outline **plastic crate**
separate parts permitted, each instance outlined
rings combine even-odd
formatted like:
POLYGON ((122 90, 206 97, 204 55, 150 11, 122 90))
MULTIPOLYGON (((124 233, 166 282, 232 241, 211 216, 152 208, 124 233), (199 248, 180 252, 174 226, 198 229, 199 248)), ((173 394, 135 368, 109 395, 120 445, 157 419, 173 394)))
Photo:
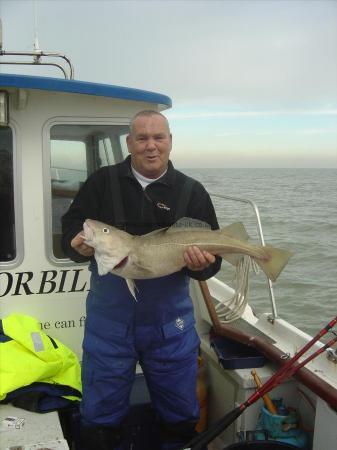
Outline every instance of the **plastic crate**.
POLYGON ((215 335, 210 337, 210 343, 216 354, 220 363, 224 369, 233 369, 256 368, 264 366, 266 359, 264 355, 254 348, 245 345, 225 337, 215 335))

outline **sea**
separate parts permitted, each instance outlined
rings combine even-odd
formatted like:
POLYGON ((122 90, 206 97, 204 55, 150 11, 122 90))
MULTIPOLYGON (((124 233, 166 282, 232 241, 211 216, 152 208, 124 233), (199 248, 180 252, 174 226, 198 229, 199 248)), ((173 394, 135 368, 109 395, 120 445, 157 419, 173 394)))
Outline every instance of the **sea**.
MULTIPOLYGON (((225 195, 253 202, 259 210, 265 244, 290 250, 293 254, 280 276, 273 284, 273 288, 278 316, 311 335, 315 334, 328 322, 337 315, 337 169, 205 169, 180 169, 185 173, 200 181, 210 194, 225 195)), ((245 225, 253 243, 259 242, 256 216, 250 203, 222 199, 211 195, 220 226, 225 226, 241 220, 245 225)), ((272 312, 268 283, 264 274, 250 273, 249 302, 257 316, 263 312, 272 312)), ((232 286, 234 269, 224 261, 217 277, 232 286)))

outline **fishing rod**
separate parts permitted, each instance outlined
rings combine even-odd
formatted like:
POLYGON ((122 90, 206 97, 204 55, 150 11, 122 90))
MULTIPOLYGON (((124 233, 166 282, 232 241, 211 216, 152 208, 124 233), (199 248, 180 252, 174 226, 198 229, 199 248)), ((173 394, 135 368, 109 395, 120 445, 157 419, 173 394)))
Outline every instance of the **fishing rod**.
MULTIPOLYGON (((263 385, 261 387, 262 396, 285 379, 289 378, 295 374, 299 370, 312 360, 321 354, 337 342, 337 334, 335 337, 331 339, 324 345, 320 348, 314 352, 301 362, 297 364, 297 360, 303 355, 302 349, 300 355, 297 354, 292 358, 263 385), (277 375, 275 383, 273 379, 276 374, 277 375), (293 363, 289 365, 288 363, 293 363)), ((334 318, 335 324, 337 322, 334 318)), ((316 342, 314 340, 313 344, 316 342)))
MULTIPOLYGON (((197 436, 186 445, 182 450, 201 450, 210 442, 221 433, 230 425, 250 406, 287 378, 290 378, 298 370, 322 353, 333 344, 337 342, 337 336, 327 342, 324 346, 317 350, 300 363, 296 363, 297 361, 303 353, 303 351, 300 356, 296 355, 288 361, 293 363, 291 366, 287 366, 289 370, 283 370, 284 366, 279 369, 268 381, 259 388, 243 403, 228 413, 222 418, 207 430, 197 436)), ((335 324, 337 321, 336 317, 335 324)))
POLYGON ((287 378, 292 376, 306 364, 325 351, 330 346, 337 342, 337 334, 323 346, 314 352, 300 363, 296 363, 317 341, 331 330, 337 322, 337 316, 336 316, 291 358, 280 369, 276 371, 272 377, 252 394, 247 400, 227 414, 207 430, 197 436, 188 443, 182 450, 201 450, 210 442, 222 432, 240 416, 246 409, 271 390, 287 378))
MULTIPOLYGON (((216 335, 227 337, 249 347, 253 347, 264 355, 269 360, 274 362, 279 365, 284 366, 287 362, 284 353, 265 339, 248 333, 237 328, 220 322, 215 309, 213 301, 206 282, 204 281, 198 281, 199 285, 216 335)), ((315 394, 337 410, 337 390, 323 379, 317 376, 316 374, 302 366, 294 375, 295 378, 306 386, 315 394)))

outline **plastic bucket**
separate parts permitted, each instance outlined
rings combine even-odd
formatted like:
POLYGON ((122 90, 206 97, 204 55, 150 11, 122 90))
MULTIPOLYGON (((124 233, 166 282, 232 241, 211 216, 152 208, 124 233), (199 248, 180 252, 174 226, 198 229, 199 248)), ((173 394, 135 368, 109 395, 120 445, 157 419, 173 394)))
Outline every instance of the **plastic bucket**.
MULTIPOLYGON (((261 410, 261 415, 258 421, 257 430, 267 430, 268 434, 268 438, 275 439, 281 438, 280 441, 282 441, 282 438, 300 437, 304 432, 298 427, 299 419, 298 415, 296 411, 292 411, 285 415, 272 414, 263 406, 261 410), (283 430, 286 428, 286 431, 283 430)), ((296 443, 290 442, 291 445, 296 443)), ((256 435, 255 439, 259 439, 256 435)))
POLYGON ((274 441, 251 441, 247 442, 241 442, 237 443, 225 448, 225 449, 222 450, 275 450, 298 449, 298 447, 280 442, 274 441))

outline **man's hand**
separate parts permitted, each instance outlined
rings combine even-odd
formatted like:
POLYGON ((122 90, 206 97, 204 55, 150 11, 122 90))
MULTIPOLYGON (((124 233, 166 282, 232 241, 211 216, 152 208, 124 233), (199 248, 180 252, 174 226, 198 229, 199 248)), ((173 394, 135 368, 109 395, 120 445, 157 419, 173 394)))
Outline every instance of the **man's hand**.
POLYGON ((196 271, 200 271, 206 268, 211 264, 215 262, 215 256, 208 252, 200 250, 197 246, 190 246, 184 253, 184 258, 186 266, 189 270, 196 271))
POLYGON ((94 253, 94 248, 89 246, 88 245, 84 243, 84 238, 85 239, 81 231, 72 239, 70 244, 72 248, 74 248, 77 252, 83 256, 89 257, 93 255, 94 253))

